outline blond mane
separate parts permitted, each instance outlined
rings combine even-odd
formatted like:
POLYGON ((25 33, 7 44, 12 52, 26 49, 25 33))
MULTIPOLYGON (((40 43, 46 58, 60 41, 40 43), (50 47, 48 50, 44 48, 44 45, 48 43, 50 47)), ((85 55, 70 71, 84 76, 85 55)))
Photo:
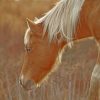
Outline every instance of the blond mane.
POLYGON ((42 23, 44 24, 44 34, 47 30, 50 42, 53 38, 56 38, 58 33, 68 41, 66 42, 72 42, 73 38, 73 35, 75 31, 79 17, 80 12, 83 4, 85 0, 60 0, 56 5, 56 6, 49 11, 42 17, 34 21, 35 24, 42 23))

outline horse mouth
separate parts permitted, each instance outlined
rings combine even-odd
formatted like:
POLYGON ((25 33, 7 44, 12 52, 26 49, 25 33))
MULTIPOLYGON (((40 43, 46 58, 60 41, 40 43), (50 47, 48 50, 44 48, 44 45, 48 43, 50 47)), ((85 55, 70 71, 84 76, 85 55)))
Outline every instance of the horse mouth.
POLYGON ((36 86, 35 82, 31 80, 29 80, 25 82, 23 80, 19 79, 19 83, 21 86, 23 88, 28 91, 33 90, 36 86))

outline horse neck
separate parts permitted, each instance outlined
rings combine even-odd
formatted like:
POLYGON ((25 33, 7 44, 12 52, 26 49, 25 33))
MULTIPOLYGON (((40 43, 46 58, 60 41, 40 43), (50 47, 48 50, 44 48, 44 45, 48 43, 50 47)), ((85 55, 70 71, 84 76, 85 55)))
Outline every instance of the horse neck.
POLYGON ((80 13, 80 16, 79 21, 77 25, 75 33, 74 40, 78 40, 90 37, 94 36, 93 35, 92 33, 91 35, 91 32, 89 24, 90 24, 88 19, 91 8, 92 7, 89 7, 90 2, 91 4, 91 0, 86 0, 84 4, 80 13))
POLYGON ((84 4, 80 13, 80 16, 79 20, 77 24, 76 30, 73 37, 74 37, 73 40, 78 40, 90 37, 94 36, 92 35, 94 34, 90 34, 92 33, 90 29, 90 25, 89 27, 90 24, 88 19, 90 11, 90 7, 87 6, 92 2, 87 0, 86 0, 84 4))
MULTIPOLYGON (((83 15, 84 13, 82 13, 80 16, 81 17, 79 22, 78 23, 76 28, 76 30, 73 37, 73 42, 78 40, 78 41, 82 39, 89 38, 89 37, 93 37, 93 35, 91 34, 91 31, 88 25, 88 22, 87 19, 85 19, 84 15, 83 15), (81 16, 82 16, 82 17, 81 16)), ((61 46, 63 48, 63 46, 67 44, 67 40, 63 39, 63 41, 61 42, 61 46)))

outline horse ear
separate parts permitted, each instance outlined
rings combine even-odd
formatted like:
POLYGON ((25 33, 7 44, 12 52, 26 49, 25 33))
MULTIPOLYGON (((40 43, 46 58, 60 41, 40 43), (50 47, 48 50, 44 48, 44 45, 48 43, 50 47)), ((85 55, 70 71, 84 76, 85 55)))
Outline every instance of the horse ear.
POLYGON ((27 24, 30 29, 33 33, 37 35, 42 35, 40 33, 42 32, 39 32, 44 30, 41 28, 41 23, 37 24, 36 24, 31 20, 27 18, 26 21, 27 19, 27 24))
POLYGON ((33 28, 35 25, 32 20, 31 20, 27 18, 26 21, 27 19, 27 24, 30 29, 33 30, 33 28))
POLYGON ((41 24, 42 23, 36 24, 31 20, 27 18, 26 21, 27 19, 27 24, 31 31, 40 30, 41 24))

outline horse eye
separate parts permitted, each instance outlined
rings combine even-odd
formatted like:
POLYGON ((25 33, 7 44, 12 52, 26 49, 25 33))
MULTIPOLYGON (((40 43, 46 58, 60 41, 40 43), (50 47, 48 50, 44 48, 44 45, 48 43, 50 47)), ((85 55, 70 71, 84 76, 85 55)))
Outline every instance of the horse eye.
POLYGON ((33 48, 27 47, 24 49, 29 53, 32 49, 33 48))

